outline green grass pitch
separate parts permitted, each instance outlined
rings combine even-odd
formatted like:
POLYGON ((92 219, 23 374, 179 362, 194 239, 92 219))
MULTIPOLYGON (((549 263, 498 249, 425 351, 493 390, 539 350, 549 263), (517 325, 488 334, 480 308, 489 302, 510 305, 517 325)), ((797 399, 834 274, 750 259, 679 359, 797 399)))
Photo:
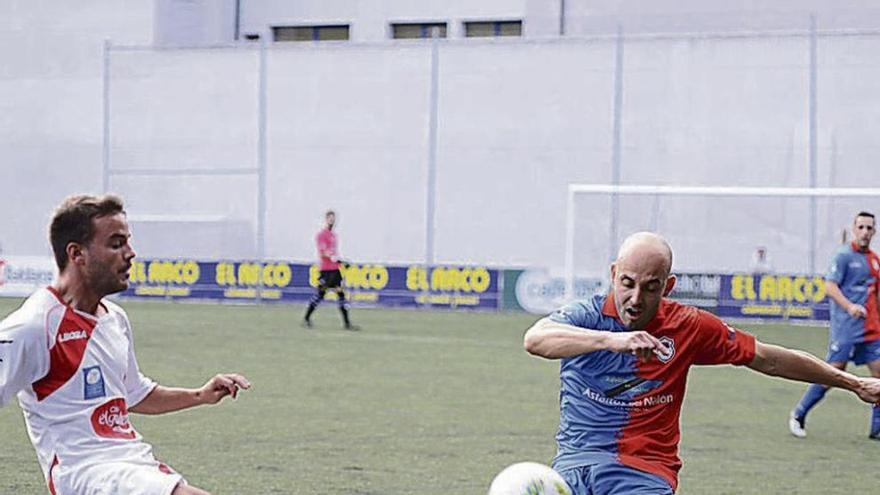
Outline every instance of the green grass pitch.
MULTIPOLYGON (((248 376, 255 386, 236 401, 160 416, 132 416, 133 424, 155 448, 155 454, 185 475, 192 483, 218 494, 425 495, 485 494, 492 477, 506 465, 524 460, 550 463, 557 421, 558 363, 528 356, 521 347, 522 331, 536 318, 530 315, 353 309, 353 319, 365 327, 358 333, 342 331, 337 310, 329 304, 318 309, 313 330, 299 328, 302 306, 242 306, 125 302, 132 321, 141 371, 166 385, 199 386, 216 371, 238 371, 248 376)), ((789 436, 786 425, 787 414, 806 386, 765 377, 745 369, 726 366, 694 368, 683 413, 681 494, 790 494, 871 493, 876 490, 880 443, 867 440, 869 408, 848 392, 834 391, 809 418, 809 438, 800 441, 789 436)), ((47 494, 17 405, 0 410, 0 494, 47 494)), ((824 354, 826 329, 768 325, 744 326, 765 340, 824 354)), ((7 315, 19 301, 0 298, 0 315, 7 315)))

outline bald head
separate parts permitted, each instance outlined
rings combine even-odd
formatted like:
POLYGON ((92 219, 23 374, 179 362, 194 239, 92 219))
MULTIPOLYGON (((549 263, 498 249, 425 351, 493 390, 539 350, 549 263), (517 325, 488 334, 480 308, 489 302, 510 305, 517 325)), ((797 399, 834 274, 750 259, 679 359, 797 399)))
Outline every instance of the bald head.
POLYGON ((630 329, 641 329, 650 322, 656 314, 663 297, 670 293, 675 283, 675 277, 670 274, 672 265, 673 253, 667 241, 657 234, 646 232, 639 232, 628 237, 620 247, 616 261, 611 266, 612 294, 617 312, 621 322, 630 329))
POLYGON ((617 262, 638 260, 644 263, 661 263, 667 275, 671 272, 673 260, 673 254, 672 249, 668 242, 660 235, 650 232, 638 232, 627 237, 624 241, 619 249, 617 257, 617 262))

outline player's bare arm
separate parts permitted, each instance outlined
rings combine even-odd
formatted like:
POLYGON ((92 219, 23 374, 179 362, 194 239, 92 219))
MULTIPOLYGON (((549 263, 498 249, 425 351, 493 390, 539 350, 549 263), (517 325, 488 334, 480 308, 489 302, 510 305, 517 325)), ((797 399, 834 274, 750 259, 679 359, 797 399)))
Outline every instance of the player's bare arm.
POLYGON ((195 487, 186 485, 178 485, 172 493, 172 495, 210 495, 210 493, 195 487))
POLYGON ((826 281, 826 292, 830 298, 847 311, 852 318, 864 318, 867 313, 866 308, 860 304, 856 304, 852 302, 844 296, 837 283, 830 281, 826 281))
POLYGON ((658 339, 644 331, 620 332, 610 332, 585 329, 543 318, 527 330, 524 336, 524 348, 531 354, 549 359, 560 359, 601 350, 625 353, 632 353, 642 360, 650 360, 654 355, 655 349, 659 352, 668 352, 666 348, 658 339))
POLYGON ((845 389, 853 392, 866 402, 873 403, 880 401, 880 380, 873 378, 863 378, 833 367, 821 360, 805 352, 785 348, 756 341, 756 350, 755 357, 748 366, 752 369, 765 374, 800 381, 825 385, 845 389))
POLYGON ((336 256, 332 250, 328 249, 324 249, 322 248, 319 253, 322 257, 329 259, 331 261, 335 262, 337 261, 336 256))
POLYGON ((176 411, 202 405, 216 404, 226 396, 236 398, 240 389, 248 390, 251 386, 250 382, 242 375, 231 373, 216 375, 203 386, 197 389, 177 388, 158 385, 138 404, 129 409, 133 412, 143 414, 159 414, 176 411))

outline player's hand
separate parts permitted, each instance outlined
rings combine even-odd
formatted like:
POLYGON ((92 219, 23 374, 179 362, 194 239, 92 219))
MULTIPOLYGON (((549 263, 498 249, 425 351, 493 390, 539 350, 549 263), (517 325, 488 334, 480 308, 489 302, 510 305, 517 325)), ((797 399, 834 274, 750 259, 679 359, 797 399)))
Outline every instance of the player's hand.
POLYGON ((630 353, 636 356, 640 360, 645 362, 649 361, 657 354, 667 354, 671 352, 666 346, 655 337, 644 331, 635 331, 631 332, 624 332, 609 334, 608 350, 615 352, 626 353, 630 353))
POLYGON ((203 403, 208 404, 214 404, 218 402, 223 398, 230 395, 235 399, 240 389, 248 390, 252 385, 244 376, 233 373, 217 374, 203 386, 198 390, 203 403))
POLYGON ((875 404, 880 404, 880 379, 867 377, 865 378, 860 378, 859 382, 859 386, 854 392, 865 402, 875 404))
POLYGON ((867 314, 866 308, 859 304, 852 304, 846 309, 849 315, 854 318, 865 318, 867 314))

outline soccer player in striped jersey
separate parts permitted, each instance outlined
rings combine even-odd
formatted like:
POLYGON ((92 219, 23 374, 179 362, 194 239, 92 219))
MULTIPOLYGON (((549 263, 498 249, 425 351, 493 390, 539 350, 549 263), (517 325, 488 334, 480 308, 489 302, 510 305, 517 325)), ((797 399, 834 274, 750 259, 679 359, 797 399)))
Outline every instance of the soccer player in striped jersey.
POLYGON ((611 288, 608 294, 573 303, 536 322, 524 335, 524 346, 530 354, 561 361, 560 426, 556 436, 557 452, 553 464, 577 495, 670 495, 676 490, 681 462, 678 456, 679 420, 688 370, 694 365, 728 364, 743 365, 768 375, 838 387, 852 391, 870 404, 880 400, 880 380, 858 377, 832 367, 809 354, 759 342, 752 335, 729 326, 707 312, 666 299, 676 280, 671 273, 673 254, 668 242, 654 233, 636 233, 625 240, 611 269, 611 288))
POLYGON ((125 494, 130 495, 204 495, 208 492, 188 485, 181 475, 154 457, 151 449, 129 421, 129 413, 159 414, 217 402, 251 385, 239 374, 218 374, 197 390, 162 386, 141 373, 134 352, 131 326, 125 311, 104 297, 127 289, 131 262, 135 256, 122 200, 114 196, 70 196, 57 210, 50 225, 50 239, 60 273, 53 285, 34 292, 21 307, 0 323, 0 408, 16 396, 24 413, 27 428, 51 495, 125 494))
MULTIPOLYGON (((880 377, 880 313, 878 307, 880 288, 880 257, 869 248, 876 226, 875 215, 862 211, 857 214, 852 225, 852 241, 840 247, 834 255, 826 276, 826 292, 831 300, 831 318, 828 353, 825 360, 832 366, 845 371, 849 360, 858 365, 866 364, 873 377, 880 377)), ((812 384, 789 416, 789 431, 798 438, 806 437, 806 415, 824 396, 829 388, 822 384, 812 384)), ((880 407, 873 405, 868 437, 880 441, 880 407)))

